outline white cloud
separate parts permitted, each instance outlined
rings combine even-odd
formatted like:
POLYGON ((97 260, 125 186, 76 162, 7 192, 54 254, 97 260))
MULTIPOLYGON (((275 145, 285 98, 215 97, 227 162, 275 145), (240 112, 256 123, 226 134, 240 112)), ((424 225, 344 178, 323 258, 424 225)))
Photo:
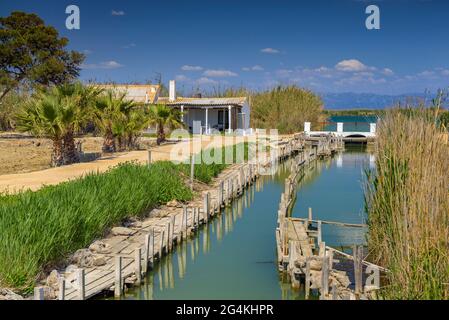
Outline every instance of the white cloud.
POLYGON ((280 53, 281 52, 277 49, 272 48, 268 47, 268 48, 261 49, 262 54, 263 53, 274 54, 280 53))
POLYGON ((358 60, 354 59, 350 59, 348 60, 344 60, 339 62, 335 67, 337 70, 349 72, 357 72, 366 70, 368 67, 358 60))
POLYGON ((185 65, 181 67, 181 70, 186 71, 202 71, 204 67, 198 66, 185 65))
POLYGON ((264 71, 264 68, 263 67, 259 65, 254 65, 256 66, 248 67, 243 67, 242 70, 247 72, 250 71, 264 71))
POLYGON ((86 50, 83 50, 83 52, 85 55, 89 55, 92 54, 92 51, 88 49, 84 49, 86 50))
POLYGON ((95 64, 84 64, 81 66, 83 70, 84 69, 115 69, 123 67, 121 64, 113 60, 109 60, 111 61, 106 61, 95 64))
POLYGON ((444 76, 449 76, 449 70, 447 69, 445 69, 441 71, 441 74, 444 76))
POLYGON ((239 75, 229 70, 228 70, 207 70, 202 74, 206 77, 234 77, 239 75))
POLYGON ((182 75, 176 75, 175 80, 181 82, 186 82, 191 80, 186 76, 181 74, 182 75))
POLYGON ((121 10, 112 10, 111 15, 114 16, 124 16, 125 14, 125 12, 121 10))
POLYGON ((382 70, 382 74, 387 75, 387 76, 394 75, 394 73, 391 69, 387 68, 385 68, 382 70))
POLYGON ((218 84, 218 82, 212 79, 206 77, 202 77, 198 79, 195 82, 200 85, 213 85, 218 84))
POLYGON ((136 47, 136 44, 135 43, 131 43, 122 47, 125 49, 127 49, 131 48, 136 47))

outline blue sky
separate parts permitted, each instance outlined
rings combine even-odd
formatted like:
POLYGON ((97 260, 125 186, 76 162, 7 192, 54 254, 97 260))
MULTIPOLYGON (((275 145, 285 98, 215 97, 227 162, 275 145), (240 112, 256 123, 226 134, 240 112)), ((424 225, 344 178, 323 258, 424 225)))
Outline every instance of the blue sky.
POLYGON ((162 1, 112 0, 108 1, 62 0, 15 0, 1 2, 0 13, 3 17, 15 9, 36 13, 70 39, 70 48, 85 52, 87 56, 81 76, 83 80, 134 82, 154 81, 157 73, 162 74, 163 82, 176 78, 178 88, 186 94, 196 89, 205 90, 243 85, 255 89, 263 89, 279 84, 295 84, 320 92, 362 92, 384 94, 416 93, 449 87, 449 42, 447 37, 449 29, 449 1, 412 0, 370 1, 357 0, 273 1, 215 0, 203 1, 162 1), (70 4, 78 5, 81 12, 81 30, 67 30, 65 26, 65 7, 70 4), (365 25, 365 8, 371 4, 379 5, 381 15, 381 30, 366 30, 365 25))

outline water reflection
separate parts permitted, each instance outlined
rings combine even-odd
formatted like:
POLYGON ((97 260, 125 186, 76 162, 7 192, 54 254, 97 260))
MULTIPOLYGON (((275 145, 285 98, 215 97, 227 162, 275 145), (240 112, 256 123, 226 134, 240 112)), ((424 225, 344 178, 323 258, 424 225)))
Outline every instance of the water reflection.
MULTIPOLYGON (((222 214, 216 217, 206 225, 191 239, 175 246, 174 252, 158 261, 145 280, 145 284, 128 292, 124 299, 265 299, 304 299, 303 291, 293 290, 285 277, 278 273, 276 265, 276 246, 274 233, 280 196, 283 191, 285 179, 289 174, 292 161, 286 161, 280 165, 278 172, 272 176, 263 176, 230 206, 222 210, 222 214)), ((331 159, 312 162, 309 168, 304 169, 304 176, 299 185, 293 215, 304 216, 309 206, 314 208, 314 216, 321 219, 354 222, 364 221, 359 215, 363 202, 363 194, 361 188, 362 167, 370 163, 369 155, 363 149, 351 150, 331 159)), ((364 234, 339 228, 330 228, 323 226, 324 239, 327 243, 341 245, 363 240, 364 234)))

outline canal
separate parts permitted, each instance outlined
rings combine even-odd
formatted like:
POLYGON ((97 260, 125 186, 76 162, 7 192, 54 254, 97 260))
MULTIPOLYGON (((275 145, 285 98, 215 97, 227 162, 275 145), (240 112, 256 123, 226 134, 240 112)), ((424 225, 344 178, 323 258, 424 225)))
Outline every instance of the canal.
MULTIPOLYGON (((272 176, 263 176, 230 207, 223 210, 223 214, 216 217, 208 226, 203 226, 193 239, 178 245, 173 253, 163 258, 147 276, 143 285, 130 290, 123 299, 151 300, 182 299, 303 299, 304 293, 298 290, 292 290, 290 284, 283 280, 277 270, 276 255, 275 230, 278 206, 285 179, 289 173, 290 162, 282 163, 277 173, 272 176)), ((297 201, 293 210, 293 216, 306 217, 309 206, 313 208, 314 217, 324 220, 329 220, 360 223, 364 221, 363 210, 363 184, 364 170, 369 167, 373 160, 363 146, 348 147, 346 151, 330 159, 316 162, 308 169, 298 189, 297 201)), ((364 231, 338 227, 325 226, 323 230, 324 241, 330 245, 345 247, 355 243, 364 243, 364 231)))

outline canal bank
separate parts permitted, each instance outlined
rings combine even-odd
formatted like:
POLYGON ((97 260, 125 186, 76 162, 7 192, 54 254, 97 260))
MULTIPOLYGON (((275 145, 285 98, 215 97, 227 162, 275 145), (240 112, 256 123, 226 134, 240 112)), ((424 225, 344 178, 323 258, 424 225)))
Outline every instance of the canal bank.
MULTIPOLYGON (((276 242, 273 231, 276 224, 279 198, 284 189, 284 182, 290 173, 291 160, 286 160, 273 176, 263 176, 228 208, 223 209, 223 214, 201 228, 194 238, 175 247, 173 254, 165 256, 147 276, 143 285, 129 290, 123 298, 143 300, 154 299, 304 299, 304 291, 292 289, 288 279, 277 271, 276 262, 276 242)), ((359 146, 355 148, 349 147, 346 152, 324 161, 314 161, 306 170, 297 192, 297 200, 293 211, 294 215, 306 212, 301 209, 315 206, 320 219, 328 218, 323 212, 335 214, 329 217, 337 221, 360 222, 363 209, 363 189, 361 184, 364 168, 369 168, 370 154, 359 146), (332 200, 330 192, 335 189, 342 193, 332 200), (348 178, 341 179, 342 175, 348 178)), ((323 229, 323 237, 330 245, 363 242, 364 234, 359 234, 355 231, 329 226, 329 230, 323 229)))

